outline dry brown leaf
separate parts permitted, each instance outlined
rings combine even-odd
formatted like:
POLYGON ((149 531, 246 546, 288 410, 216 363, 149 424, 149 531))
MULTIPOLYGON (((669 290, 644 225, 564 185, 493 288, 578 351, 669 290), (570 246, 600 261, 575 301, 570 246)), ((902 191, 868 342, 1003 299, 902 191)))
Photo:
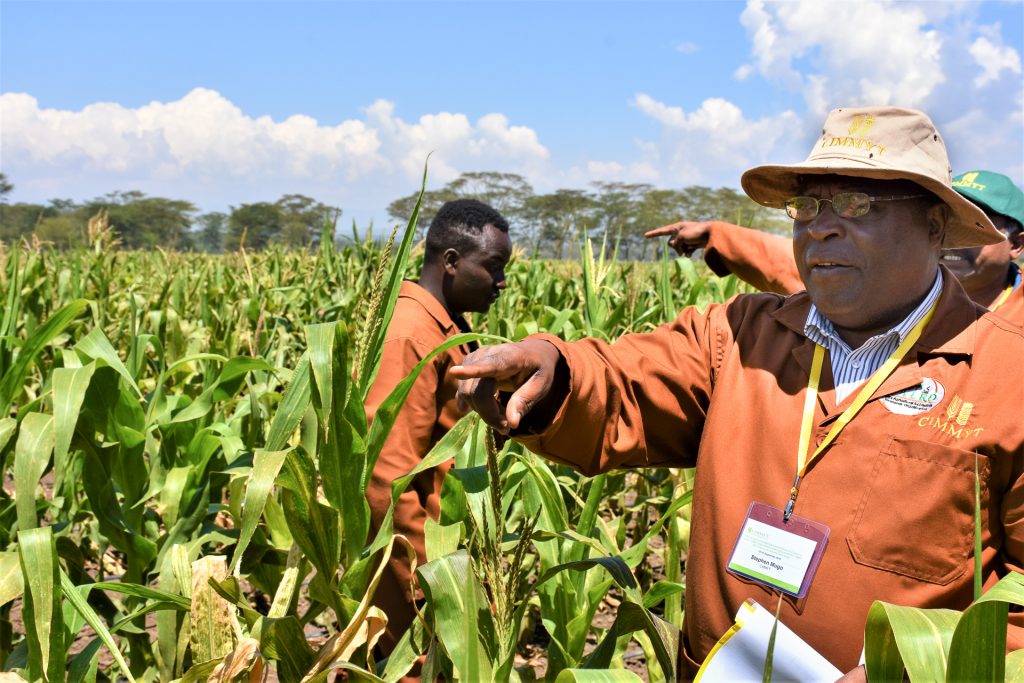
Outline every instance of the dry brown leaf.
POLYGON ((208 679, 208 683, 261 683, 266 680, 266 668, 259 649, 258 640, 248 637, 241 640, 233 651, 227 655, 224 659, 214 670, 208 679))

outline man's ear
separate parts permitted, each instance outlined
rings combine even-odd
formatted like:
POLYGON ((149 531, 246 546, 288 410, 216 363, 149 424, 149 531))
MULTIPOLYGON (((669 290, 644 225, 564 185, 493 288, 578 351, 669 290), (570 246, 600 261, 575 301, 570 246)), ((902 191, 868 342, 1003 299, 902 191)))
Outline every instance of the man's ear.
POLYGON ((927 216, 930 241, 934 247, 939 248, 943 241, 947 226, 951 215, 951 208, 942 202, 934 205, 928 209, 927 216))
POLYGON ((1020 258, 1023 253, 1024 255, 1024 230, 1013 232, 1009 239, 1011 246, 1011 259, 1015 260, 1020 258))
POLYGON ((460 261, 461 257, 460 253, 455 248, 447 248, 442 255, 442 263, 446 274, 454 276, 457 269, 458 262, 460 261))

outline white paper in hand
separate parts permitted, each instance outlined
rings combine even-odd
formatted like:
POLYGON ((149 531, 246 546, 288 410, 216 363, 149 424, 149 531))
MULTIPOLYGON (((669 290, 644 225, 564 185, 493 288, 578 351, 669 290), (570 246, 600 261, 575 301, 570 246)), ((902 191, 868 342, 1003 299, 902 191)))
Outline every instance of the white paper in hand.
MULTIPOLYGON (((774 614, 749 598, 739 609, 734 626, 723 636, 702 665, 695 680, 705 683, 743 681, 762 681, 769 639, 774 621, 774 614)), ((844 674, 783 624, 780 619, 777 631, 774 650, 772 679, 773 683, 788 681, 811 682, 823 681, 834 682, 844 674)))

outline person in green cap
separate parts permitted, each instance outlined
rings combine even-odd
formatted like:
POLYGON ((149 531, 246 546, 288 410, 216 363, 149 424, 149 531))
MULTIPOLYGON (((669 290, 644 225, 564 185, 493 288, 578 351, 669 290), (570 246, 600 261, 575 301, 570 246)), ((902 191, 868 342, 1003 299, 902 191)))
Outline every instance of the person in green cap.
MULTIPOLYGON (((955 176, 952 183, 956 191, 978 205, 1006 237, 1006 241, 981 247, 945 250, 941 261, 958 279, 966 292, 973 300, 1018 325, 1024 325, 1024 289, 1020 268, 1014 263, 1024 252, 1024 193, 1008 176, 978 169, 955 176)), ((717 275, 734 274, 760 290, 788 294, 805 289, 793 259, 791 241, 786 238, 718 221, 682 221, 648 231, 646 237, 668 236, 670 245, 681 255, 689 255, 699 248, 704 249, 704 259, 717 275)))
POLYGON ((1024 192, 1005 175, 983 170, 962 173, 953 179, 953 187, 961 194, 980 206, 996 226, 1007 238, 1006 242, 977 248, 948 250, 944 252, 941 261, 959 280, 971 298, 1008 319, 1024 323, 1024 291, 1021 270, 1014 262, 1024 251, 1024 192))

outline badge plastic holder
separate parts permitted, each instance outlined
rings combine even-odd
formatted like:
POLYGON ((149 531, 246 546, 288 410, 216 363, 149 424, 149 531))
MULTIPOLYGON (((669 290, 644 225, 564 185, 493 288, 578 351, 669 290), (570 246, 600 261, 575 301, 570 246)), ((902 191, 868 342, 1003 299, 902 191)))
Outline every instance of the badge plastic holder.
POLYGON ((792 515, 787 523, 783 518, 783 510, 758 502, 752 502, 734 543, 734 548, 726 567, 729 572, 764 585, 773 590, 778 590, 796 598, 804 598, 808 592, 826 546, 830 530, 828 526, 810 519, 792 515), (749 520, 755 520, 773 528, 814 542, 816 546, 811 557, 798 590, 796 591, 765 579, 736 565, 736 555, 740 545, 740 540, 749 520))

